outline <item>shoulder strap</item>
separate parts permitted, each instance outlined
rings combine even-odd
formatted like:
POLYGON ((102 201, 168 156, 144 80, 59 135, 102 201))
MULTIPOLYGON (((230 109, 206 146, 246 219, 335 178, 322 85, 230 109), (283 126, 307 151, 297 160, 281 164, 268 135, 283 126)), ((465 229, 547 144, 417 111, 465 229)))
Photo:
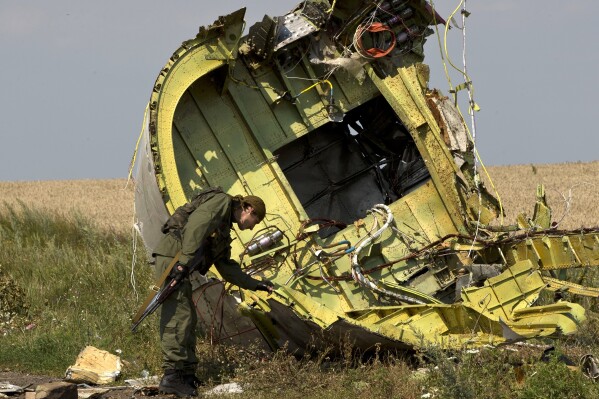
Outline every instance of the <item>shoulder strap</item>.
POLYGON ((160 230, 165 234, 174 231, 180 231, 187 223, 190 214, 194 212, 201 204, 209 200, 215 195, 219 193, 223 193, 223 190, 219 187, 210 187, 193 196, 189 202, 179 207, 175 211, 164 224, 160 230))

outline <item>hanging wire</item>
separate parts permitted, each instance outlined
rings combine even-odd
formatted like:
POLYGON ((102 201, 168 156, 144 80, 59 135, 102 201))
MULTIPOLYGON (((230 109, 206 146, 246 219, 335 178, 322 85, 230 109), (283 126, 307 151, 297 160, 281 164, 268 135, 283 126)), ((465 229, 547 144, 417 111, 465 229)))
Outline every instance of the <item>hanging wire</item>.
POLYGON ((306 46, 306 48, 298 59, 298 60, 292 67, 287 70, 285 70, 281 65, 281 72, 285 77, 289 78, 288 75, 290 73, 300 64, 304 58, 310 51, 310 46, 306 46))
POLYGON ((224 319, 223 315, 224 307, 224 299, 227 292, 224 282, 219 280, 203 283, 198 289, 199 292, 196 295, 196 299, 193 300, 193 304, 199 320, 207 327, 207 334, 210 334, 210 341, 212 345, 221 341, 220 336, 224 326, 224 319), (216 301, 216 305, 212 306, 212 302, 209 297, 205 294, 206 290, 218 284, 222 284, 223 288, 216 301), (203 298, 208 306, 201 307, 208 313, 210 313, 210 322, 207 322, 202 316, 202 312, 199 311, 198 302, 203 298), (220 309, 221 313, 220 324, 217 329, 216 325, 219 321, 217 318, 217 313, 220 309), (212 308, 213 312, 209 312, 212 308))
MULTIPOLYGON (((436 23, 435 28, 441 58, 450 92, 455 91, 449 73, 447 65, 448 63, 463 76, 465 83, 465 87, 468 89, 470 101, 470 107, 473 111, 478 110, 478 106, 474 102, 473 98, 474 86, 467 72, 466 68, 463 70, 454 65, 450 58, 447 46, 447 40, 449 25, 460 8, 462 8, 463 22, 469 13, 465 7, 465 0, 461 0, 446 20, 443 38, 443 45, 441 42, 441 37, 436 23)), ((476 164, 477 160, 485 174, 497 198, 500 209, 500 223, 503 227, 504 222, 503 215, 503 204, 499 193, 479 154, 476 144, 475 139, 469 126, 466 123, 465 126, 467 133, 474 145, 473 151, 475 158, 475 180, 478 175, 476 164)), ((456 27, 463 31, 463 42, 465 47, 466 36, 464 27, 456 27)), ((463 120, 464 118, 459 106, 456 102, 456 107, 463 120)), ((476 180, 477 190, 480 196, 479 180, 476 180)), ((431 0, 431 8, 435 11, 434 1, 431 0)), ((480 217, 480 207, 479 209, 479 219, 480 217)), ((465 54, 463 57, 465 63, 465 54)), ((479 196, 479 201, 482 199, 479 196)), ((433 11, 433 18, 435 14, 433 11)))
MULTIPOLYGON (((476 105, 474 99, 474 90, 471 83, 467 84, 467 90, 469 98, 469 113, 471 117, 472 135, 472 139, 476 149, 476 120, 475 115, 476 105)), ((462 19, 462 29, 463 45, 462 47, 463 73, 465 77, 468 77, 468 74, 466 58, 466 19, 469 14, 466 8, 467 0, 463 0, 462 19)), ((478 161, 475 157, 474 166, 474 171, 475 175, 478 173, 477 168, 478 161)), ((471 82, 470 81, 469 77, 467 82, 471 82)))
MULTIPOLYGON (((141 234, 138 231, 135 220, 136 209, 135 205, 135 201, 133 201, 133 216, 131 225, 132 243, 132 256, 131 269, 130 282, 133 289, 136 300, 140 298, 136 286, 135 274, 134 273, 137 260, 137 246, 138 234, 141 234)), ((128 176, 126 183, 122 190, 127 189, 132 177, 133 168, 134 168, 138 153, 140 144, 145 128, 149 104, 147 104, 144 112, 144 116, 141 131, 137 140, 134 152, 130 164, 128 176)))
POLYGON ((327 13, 332 14, 332 13, 334 10, 337 0, 334 0, 329 10, 327 10, 327 13))
POLYGON ((126 184, 124 188, 125 189, 127 188, 132 176, 133 169, 135 164, 140 143, 145 129, 145 125, 149 106, 149 104, 147 104, 145 109, 144 114, 141 131, 138 137, 132 158, 130 162, 130 164, 126 184))
POLYGON ((137 245, 138 233, 136 228, 135 219, 135 201, 133 204, 133 218, 131 227, 132 241, 132 254, 131 269, 130 282, 137 302, 139 298, 138 292, 136 286, 135 274, 134 273, 137 260, 137 245))
MULTIPOLYGON (((466 19, 469 14, 466 9, 467 5, 466 4, 467 0, 463 0, 463 7, 461 12, 462 18, 462 50, 463 72, 469 99, 469 105, 468 112, 471 118, 473 150, 477 154, 476 137, 476 128, 475 109, 476 105, 473 99, 473 88, 467 72, 466 51, 466 19)), ((473 165, 475 182, 479 203, 476 227, 474 236, 475 240, 472 244, 467 255, 470 257, 475 245, 476 238, 478 237, 482 210, 482 194, 480 188, 480 182, 478 176, 477 163, 478 165, 477 159, 475 156, 473 165)))
POLYGON ((296 98, 320 84, 323 83, 329 84, 331 96, 333 95, 333 87, 332 83, 328 80, 320 80, 308 87, 303 90, 295 96, 293 97, 296 98))

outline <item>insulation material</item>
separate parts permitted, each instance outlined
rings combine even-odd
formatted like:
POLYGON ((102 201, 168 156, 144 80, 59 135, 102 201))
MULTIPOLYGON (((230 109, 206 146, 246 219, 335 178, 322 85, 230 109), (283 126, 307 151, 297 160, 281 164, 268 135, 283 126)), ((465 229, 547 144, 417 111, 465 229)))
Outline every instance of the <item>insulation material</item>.
POLYGON ((162 236, 161 227, 169 217, 156 181, 155 170, 150 145, 148 114, 144 122, 144 128, 139 141, 133 168, 133 175, 135 186, 135 228, 140 233, 148 253, 152 253, 162 236))
POLYGON ((84 382, 96 384, 108 384, 114 382, 117 376, 119 376, 121 371, 121 361, 119 357, 103 350, 98 349, 92 346, 86 346, 79 354, 74 365, 70 366, 66 371, 65 375, 65 379, 78 382, 84 382))

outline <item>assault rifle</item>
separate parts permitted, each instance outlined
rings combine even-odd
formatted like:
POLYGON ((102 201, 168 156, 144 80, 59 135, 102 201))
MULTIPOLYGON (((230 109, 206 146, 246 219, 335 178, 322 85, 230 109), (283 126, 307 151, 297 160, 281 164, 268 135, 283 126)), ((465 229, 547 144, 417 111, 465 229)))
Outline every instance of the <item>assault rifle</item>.
POLYGON ((177 263, 180 253, 177 253, 163 273, 155 286, 151 287, 153 291, 146 299, 132 320, 131 332, 135 332, 140 323, 147 317, 153 313, 171 294, 179 288, 182 280, 196 270, 202 271, 200 267, 205 265, 206 261, 204 255, 204 245, 201 245, 194 256, 188 264, 187 270, 186 274, 178 277, 171 277, 165 285, 161 288, 162 284, 170 275, 173 268, 177 263))

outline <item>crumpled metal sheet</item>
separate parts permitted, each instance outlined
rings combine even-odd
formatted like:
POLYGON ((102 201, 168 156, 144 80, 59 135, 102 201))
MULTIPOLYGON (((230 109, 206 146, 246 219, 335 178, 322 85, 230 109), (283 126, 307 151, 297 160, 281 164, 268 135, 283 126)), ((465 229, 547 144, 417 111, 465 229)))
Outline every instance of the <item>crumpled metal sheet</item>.
POLYGON ((318 30, 318 28, 302 15, 301 12, 297 11, 296 12, 288 14, 283 17, 283 21, 278 31, 278 34, 274 48, 275 51, 293 42, 318 30))

